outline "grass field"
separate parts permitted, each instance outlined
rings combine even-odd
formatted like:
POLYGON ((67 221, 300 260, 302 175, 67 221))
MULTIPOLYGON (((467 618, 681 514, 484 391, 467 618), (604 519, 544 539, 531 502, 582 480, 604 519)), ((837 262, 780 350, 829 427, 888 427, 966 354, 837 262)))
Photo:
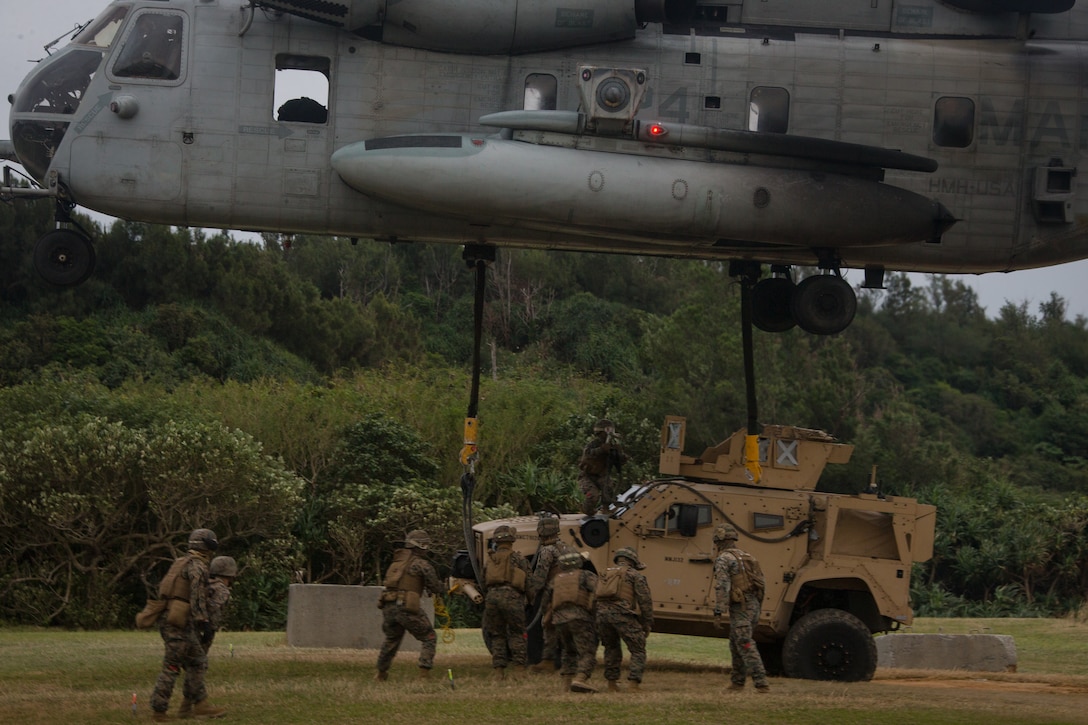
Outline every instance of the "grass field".
MULTIPOLYGON (((1088 723, 1088 622, 1034 619, 950 620, 926 619, 916 621, 913 632, 1013 634, 1019 655, 1017 673, 976 673, 926 670, 879 670, 873 682, 849 684, 773 679, 771 694, 726 693, 727 644, 722 640, 653 634, 648 643, 650 662, 641 693, 578 695, 562 692, 558 676, 532 674, 519 683, 495 682, 478 630, 456 630, 453 643, 440 643, 432 680, 419 681, 412 654, 399 656, 387 683, 373 682, 375 651, 289 648, 284 633, 221 633, 212 651, 208 681, 211 702, 228 708, 227 721, 275 725, 285 723, 380 723, 386 725, 437 723, 594 723, 806 723, 886 725, 977 723, 1088 723)), ((149 721, 148 697, 161 662, 162 644, 156 632, 70 632, 16 628, 0 630, 0 723, 125 723, 149 721)), ((600 668, 591 681, 601 685, 600 668)), ((180 684, 172 705, 180 703, 180 684)))

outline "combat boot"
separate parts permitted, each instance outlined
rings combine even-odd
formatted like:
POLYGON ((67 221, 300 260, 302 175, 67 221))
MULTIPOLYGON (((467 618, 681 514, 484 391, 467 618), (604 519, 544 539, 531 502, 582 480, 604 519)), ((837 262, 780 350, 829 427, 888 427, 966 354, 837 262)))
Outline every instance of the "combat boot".
POLYGON ((756 686, 755 690, 756 688, 757 693, 764 694, 769 693, 770 689, 769 684, 765 683, 756 686))
POLYGON ((608 691, 613 692, 619 692, 620 688, 616 680, 607 680, 607 687, 608 691))
POLYGON ((188 719, 193 717, 193 702, 188 699, 183 699, 181 706, 179 708, 177 715, 178 719, 188 719))
POLYGON ((152 710, 152 722, 168 722, 173 720, 174 718, 164 711, 158 711, 152 710))
POLYGON ((418 679, 425 680, 430 678, 431 668, 420 667, 419 670, 418 679))
POLYGON ((731 683, 726 689, 730 692, 738 691, 742 691, 744 688, 744 684, 731 683))
POLYGON ((199 719, 212 719, 221 717, 226 714, 227 709, 213 706, 206 699, 194 704, 191 711, 193 717, 199 719))
POLYGON ((388 671, 379 670, 374 677, 375 681, 383 682, 388 680, 388 671))
POLYGON ((492 679, 498 682, 503 682, 506 678, 506 667, 494 667, 493 672, 492 679))
POLYGON ((629 680, 629 690, 637 692, 641 689, 640 687, 641 683, 637 680, 629 680))
POLYGON ((598 691, 597 689, 588 683, 588 676, 583 673, 578 673, 573 679, 570 686, 570 692, 590 693, 594 693, 598 691))
POLYGON ((570 691, 573 679, 573 676, 569 675, 562 675, 563 691, 570 691))

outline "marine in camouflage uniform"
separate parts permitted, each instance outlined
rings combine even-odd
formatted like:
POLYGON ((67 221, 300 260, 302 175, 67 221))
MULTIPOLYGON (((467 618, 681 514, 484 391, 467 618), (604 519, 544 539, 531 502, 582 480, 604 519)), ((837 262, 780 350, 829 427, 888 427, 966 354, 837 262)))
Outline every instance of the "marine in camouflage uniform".
POLYGON ((621 641, 627 644, 630 656, 628 679, 633 689, 637 689, 642 680, 646 661, 646 639, 653 626, 653 603, 646 577, 638 571, 645 568, 632 548, 624 547, 616 552, 613 559, 615 566, 606 570, 599 579, 596 604, 596 623, 598 635, 604 648, 604 673, 610 690, 617 690, 623 656, 621 641), (613 577, 618 577, 617 586, 605 586, 613 577))
POLYGON ((611 470, 613 466, 619 467, 629 458, 624 452, 615 433, 614 423, 606 419, 601 419, 594 425, 594 437, 584 448, 578 464, 580 470, 578 485, 583 494, 582 512, 587 515, 592 515, 614 502, 614 493, 611 478, 611 470))
POLYGON ((598 578, 593 572, 581 568, 584 559, 578 552, 564 554, 560 559, 560 572, 545 588, 543 597, 548 607, 545 617, 555 628, 557 638, 563 649, 560 673, 572 692, 596 692, 596 688, 588 683, 596 663, 596 654, 598 643, 594 617, 594 601, 598 578))
POLYGON ((738 690, 744 687, 746 676, 750 676, 758 692, 770 691, 765 669, 753 635, 754 628, 759 619, 764 591, 762 573, 757 561, 747 553, 737 547, 738 535, 734 527, 727 524, 718 526, 714 533, 714 540, 718 553, 714 565, 716 600, 714 615, 719 622, 723 608, 728 608, 730 649, 732 660, 730 690, 738 690), (738 591, 737 582, 747 582, 747 587, 742 591, 738 591))
POLYGON ((207 701, 205 678, 207 666, 207 654, 200 641, 211 630, 207 597, 209 578, 208 564, 218 544, 217 536, 209 529, 196 529, 190 534, 187 555, 176 559, 160 586, 159 597, 168 601, 168 606, 161 614, 158 622, 165 649, 162 668, 150 699, 154 721, 166 721, 170 698, 181 670, 185 671, 183 686, 183 706, 193 716, 204 718, 219 717, 227 710, 211 706, 207 701), (171 609, 183 614, 171 617, 171 609), (178 619, 184 620, 184 624, 178 624, 178 619))
POLYGON ((225 610, 230 598, 230 589, 233 581, 237 576, 237 564, 232 557, 224 556, 218 556, 213 559, 209 566, 209 583, 207 593, 207 601, 209 620, 211 627, 210 635, 201 641, 206 653, 214 641, 215 635, 221 627, 224 618, 225 610))
POLYGON ((421 647, 418 663, 421 677, 426 677, 433 667, 436 648, 436 634, 432 623, 421 610, 420 603, 424 589, 434 594, 443 592, 443 587, 430 563, 422 555, 430 546, 430 537, 424 530, 414 530, 406 536, 404 546, 395 553, 393 563, 387 571, 384 583, 385 589, 379 600, 383 616, 382 628, 385 638, 377 659, 377 680, 386 680, 388 672, 406 631, 420 641, 421 647))
POLYGON ((497 547, 495 551, 488 554, 484 574, 486 591, 483 628, 492 656, 493 667, 499 679, 503 679, 508 665, 524 669, 527 659, 527 647, 525 638, 526 620, 526 601, 525 590, 530 571, 529 563, 522 554, 513 550, 513 544, 516 538, 516 530, 511 526, 504 525, 497 528, 493 537, 497 547))
MULTIPOLYGON (((559 572, 558 560, 565 553, 578 553, 572 546, 558 539, 559 529, 559 518, 545 513, 538 521, 537 530, 540 544, 536 555, 534 568, 528 582, 528 601, 533 602, 538 601, 538 597, 559 572)), ((558 648, 554 625, 549 622, 542 622, 543 647, 541 661, 534 669, 543 670, 554 670, 553 664, 556 658, 558 648)), ((538 610, 546 609, 547 603, 541 598, 538 604, 538 610)))

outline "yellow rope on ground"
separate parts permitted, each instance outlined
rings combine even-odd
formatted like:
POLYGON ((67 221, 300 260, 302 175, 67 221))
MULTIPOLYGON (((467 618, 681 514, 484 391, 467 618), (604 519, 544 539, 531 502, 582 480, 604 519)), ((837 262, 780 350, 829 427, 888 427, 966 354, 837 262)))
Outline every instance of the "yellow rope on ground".
POLYGON ((452 643, 455 639, 455 633, 451 625, 451 617, 443 599, 439 595, 435 594, 433 598, 435 618, 442 630, 442 642, 446 644, 452 643))

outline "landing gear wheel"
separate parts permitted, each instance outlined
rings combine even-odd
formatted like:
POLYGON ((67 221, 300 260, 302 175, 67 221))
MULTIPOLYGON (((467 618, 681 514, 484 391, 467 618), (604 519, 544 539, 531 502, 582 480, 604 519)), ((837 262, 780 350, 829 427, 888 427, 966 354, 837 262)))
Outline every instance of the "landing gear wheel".
POLYGON ((847 682, 872 680, 877 664, 877 647, 871 633, 861 620, 844 610, 830 608, 813 611, 803 616, 792 626, 783 643, 782 658, 784 671, 787 677, 817 680, 831 680, 847 682))
POLYGON ((96 257, 91 240, 81 233, 68 229, 55 229, 39 239, 35 247, 33 261, 36 270, 48 283, 63 287, 75 286, 85 281, 94 270, 96 257))
POLYGON ((785 277, 772 277, 757 282, 752 289, 752 322, 757 328, 767 332, 785 332, 797 325, 793 315, 791 304, 796 288, 792 281, 785 277))
POLYGON ((839 333, 848 327, 856 314, 857 300, 852 287, 842 278, 832 275, 819 275, 806 278, 796 286, 791 303, 792 314, 798 325, 807 332, 814 334, 827 335, 839 333))

